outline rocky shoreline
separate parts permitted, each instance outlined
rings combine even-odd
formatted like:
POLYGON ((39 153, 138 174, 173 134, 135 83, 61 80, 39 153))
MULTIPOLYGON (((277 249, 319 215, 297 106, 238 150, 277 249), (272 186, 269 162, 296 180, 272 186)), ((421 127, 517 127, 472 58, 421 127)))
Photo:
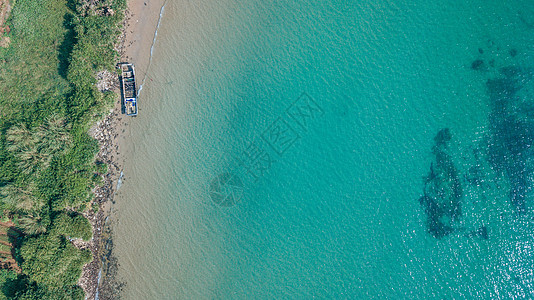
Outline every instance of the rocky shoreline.
MULTIPOLYGON (((84 214, 91 224, 94 237, 89 241, 76 240, 72 243, 80 249, 86 249, 91 251, 94 260, 84 266, 78 284, 84 291, 86 299, 117 299, 122 285, 116 279, 117 259, 112 256, 112 234, 110 224, 106 221, 110 218, 111 206, 118 182, 121 177, 122 169, 119 163, 118 140, 119 132, 124 126, 121 111, 121 105, 118 76, 107 71, 102 71, 94 75, 98 79, 97 88, 101 91, 112 91, 117 95, 114 107, 104 119, 99 121, 90 129, 89 134, 98 141, 100 148, 95 160, 95 162, 108 165, 107 173, 101 174, 103 183, 92 190, 94 197, 89 207, 97 206, 99 211, 87 210, 84 214)), ((132 13, 127 9, 122 23, 122 27, 115 50, 119 53, 121 58, 124 57, 127 42, 126 33, 132 13)))
MULTIPOLYGON (((102 270, 109 267, 104 262, 110 258, 112 248, 108 245, 112 245, 110 228, 107 222, 116 186, 121 174, 121 168, 118 163, 118 149, 117 140, 118 134, 117 129, 121 127, 122 118, 115 108, 107 117, 100 121, 90 130, 90 134, 100 143, 100 150, 96 158, 97 163, 102 163, 107 164, 108 169, 106 174, 101 174, 103 179, 102 185, 94 188, 93 192, 95 196, 91 204, 99 207, 98 211, 88 210, 83 214, 92 225, 93 233, 93 238, 87 242, 77 240, 72 243, 80 249, 87 249, 91 251, 93 256, 93 261, 84 266, 81 277, 78 283, 84 291, 87 299, 94 299, 103 274, 102 270)), ((107 299, 99 294, 99 299, 107 299)))

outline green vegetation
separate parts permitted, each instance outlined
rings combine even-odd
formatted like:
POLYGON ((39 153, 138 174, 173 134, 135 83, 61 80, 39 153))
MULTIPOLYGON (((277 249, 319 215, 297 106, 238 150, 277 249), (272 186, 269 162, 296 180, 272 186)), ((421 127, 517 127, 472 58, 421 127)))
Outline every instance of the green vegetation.
POLYGON ((10 44, 8 48, 0 48, 0 213, 12 220, 23 234, 19 236, 17 232, 0 225, 0 233, 9 235, 1 235, 0 251, 12 252, 21 270, 20 274, 12 270, 0 270, 0 299, 84 299, 83 291, 76 285, 83 265, 91 260, 91 252, 78 250, 71 244, 70 239, 81 238, 88 241, 92 235, 90 223, 80 214, 91 208, 91 189, 99 179, 95 179, 95 173, 101 174, 107 170, 106 165, 94 163, 98 147, 97 142, 88 135, 88 130, 97 119, 101 118, 115 97, 113 93, 102 93, 95 88, 96 80, 94 74, 102 69, 113 70, 117 55, 113 47, 119 34, 119 27, 126 4, 126 0, 101 0, 92 5, 83 0, 16 0, 8 20, 10 44), (6 243, 16 245, 11 249, 6 243))
POLYGON ((67 238, 81 238, 84 240, 89 240, 92 235, 92 231, 91 226, 87 219, 80 215, 76 215, 72 216, 64 213, 59 215, 54 221, 54 231, 56 234, 65 236, 67 238))
POLYGON ((56 288, 60 288, 64 286, 71 286, 75 285, 79 277, 79 267, 91 260, 91 254, 87 251, 81 251, 77 249, 63 237, 51 234, 43 234, 33 238, 26 239, 20 249, 22 256, 24 260, 21 267, 30 278, 40 284, 56 288))

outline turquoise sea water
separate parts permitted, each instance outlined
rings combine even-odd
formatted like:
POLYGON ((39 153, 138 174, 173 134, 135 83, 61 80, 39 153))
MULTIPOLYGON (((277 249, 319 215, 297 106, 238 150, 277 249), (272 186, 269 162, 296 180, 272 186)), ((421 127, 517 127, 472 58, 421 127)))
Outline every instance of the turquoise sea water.
POLYGON ((374 299, 514 298, 533 297, 533 183, 534 101, 534 3, 530 1, 307 1, 206 1, 170 1, 166 5, 147 78, 141 92, 139 116, 128 122, 125 180, 117 196, 115 234, 120 279, 125 281, 124 299, 253 299, 307 298, 374 299))

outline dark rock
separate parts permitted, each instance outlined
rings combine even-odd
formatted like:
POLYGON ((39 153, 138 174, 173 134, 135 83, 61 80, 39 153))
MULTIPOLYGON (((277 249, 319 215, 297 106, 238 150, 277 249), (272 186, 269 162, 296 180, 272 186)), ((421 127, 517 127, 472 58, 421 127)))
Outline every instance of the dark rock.
POLYGON ((489 237, 487 228, 486 226, 482 226, 476 230, 470 232, 467 236, 468 237, 477 237, 486 240, 488 240, 489 237))
POLYGON ((453 163, 452 157, 447 152, 448 148, 448 144, 452 137, 449 129, 446 128, 439 131, 434 138, 435 145, 432 149, 435 159, 431 164, 429 173, 424 180, 423 195, 419 200, 421 206, 427 217, 426 224, 428 232, 435 238, 442 238, 454 232, 454 226, 458 221, 461 216, 461 200, 463 193, 458 173, 453 163))
POLYGON ((436 147, 439 147, 446 146, 446 144, 450 141, 452 136, 451 135, 449 128, 443 128, 445 129, 441 129, 434 138, 435 144, 436 142, 436 147))
POLYGON ((509 51, 511 57, 515 57, 518 53, 516 49, 511 49, 510 52, 509 51))
POLYGON ((483 69, 485 65, 483 60, 479 59, 478 59, 474 61, 473 60, 471 67, 474 70, 481 70, 483 69))
POLYGON ((530 116, 525 117, 531 104, 527 105, 516 93, 522 89, 525 75, 520 67, 514 66, 500 68, 500 75, 487 81, 487 89, 492 109, 489 120, 490 135, 488 143, 488 160, 494 170, 505 175, 510 183, 509 194, 510 203, 519 217, 526 214, 529 195, 534 187, 531 180, 534 169, 532 162, 533 153, 530 146, 534 143, 534 119, 530 116))
POLYGON ((513 66, 508 66, 499 69, 500 73, 506 77, 508 77, 511 79, 515 79, 515 77, 519 76, 521 72, 521 70, 519 67, 513 66))

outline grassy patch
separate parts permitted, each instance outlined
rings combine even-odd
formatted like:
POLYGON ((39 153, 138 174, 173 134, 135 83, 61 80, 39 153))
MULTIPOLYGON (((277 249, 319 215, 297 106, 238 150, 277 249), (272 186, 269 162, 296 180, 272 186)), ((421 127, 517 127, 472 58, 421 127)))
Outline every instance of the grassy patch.
POLYGON ((11 20, 10 47, 0 57, 3 62, 0 66, 0 106, 4 115, 0 124, 8 122, 19 121, 28 123, 32 125, 41 123, 46 117, 53 113, 60 113, 65 110, 65 96, 70 90, 69 82, 58 74, 58 48, 64 40, 67 30, 63 25, 63 21, 68 11, 65 0, 18 0, 13 8, 11 20))

